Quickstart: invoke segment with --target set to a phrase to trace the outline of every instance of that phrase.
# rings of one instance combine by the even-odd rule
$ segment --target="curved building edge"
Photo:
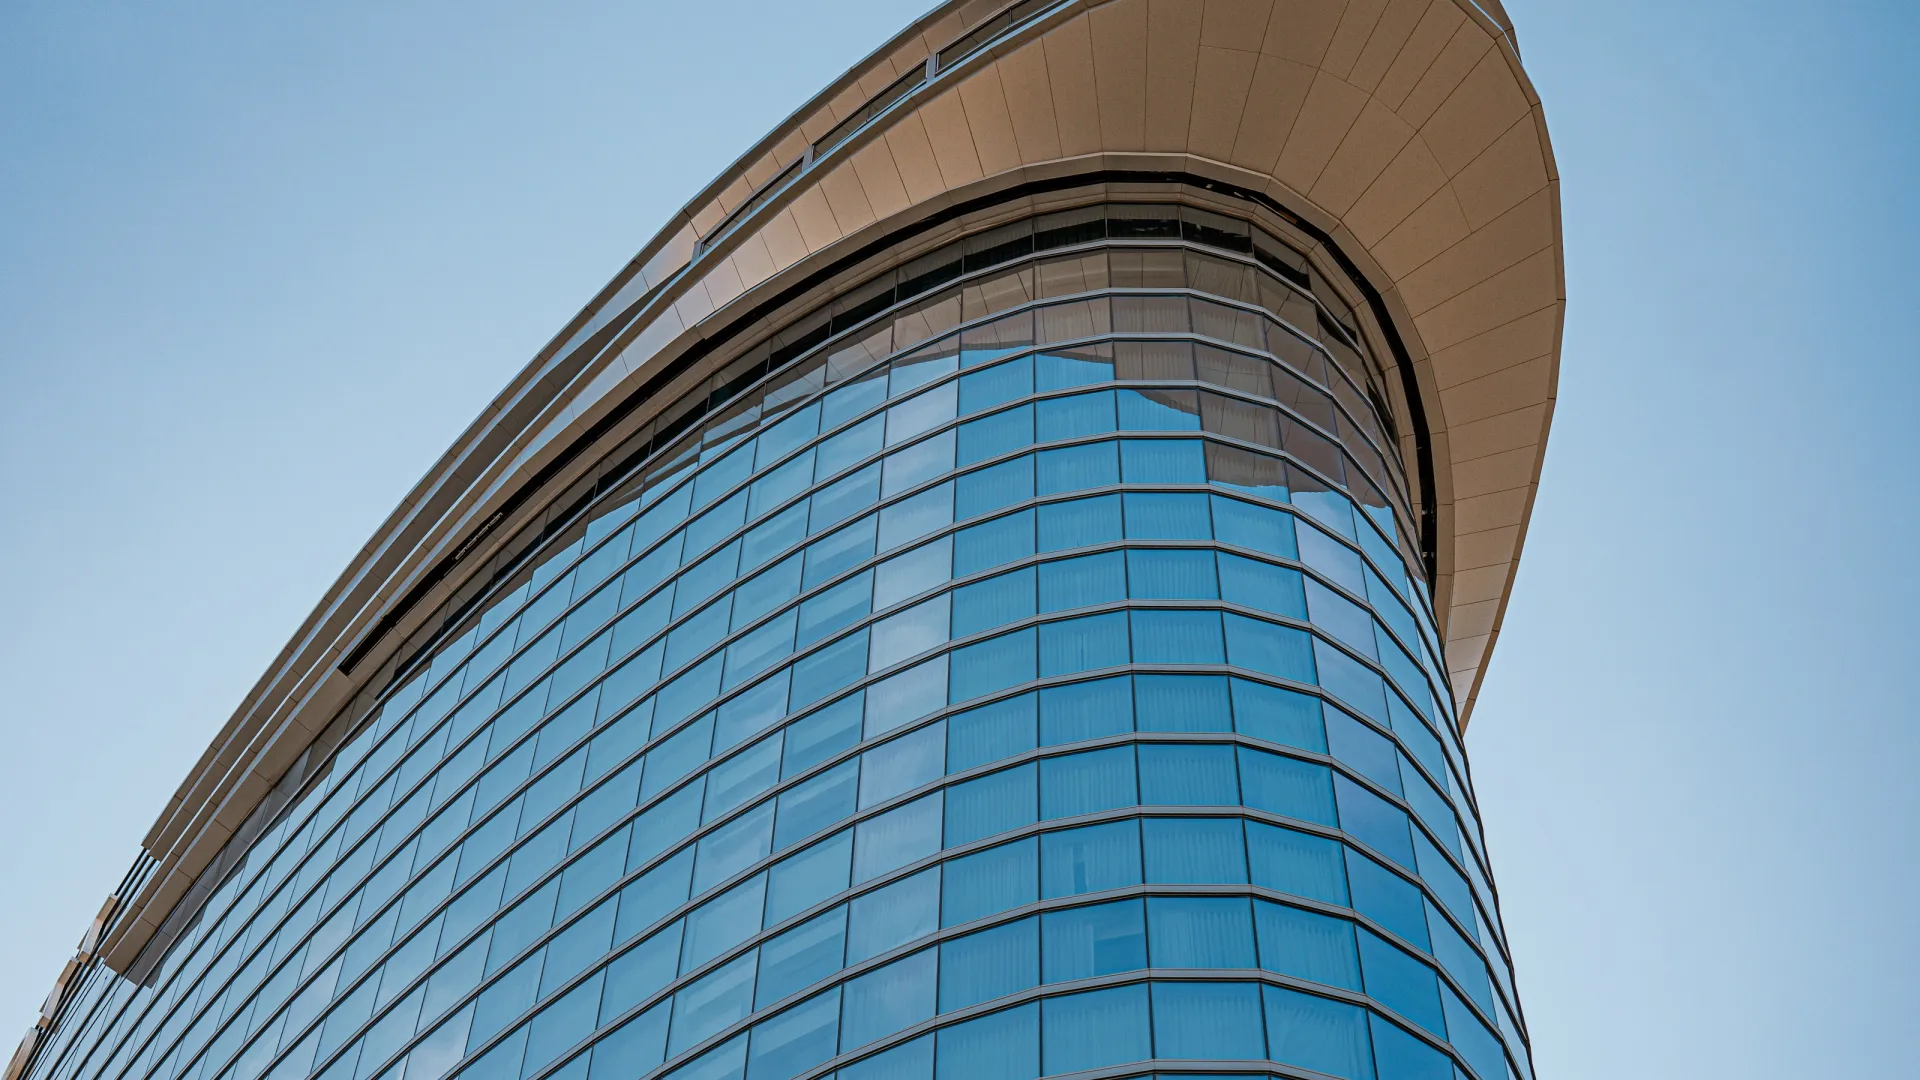
[[[1149,4],[1148,0],[954,0],[931,11],[808,102],[690,201],[483,411],[367,542],[208,747],[147,834],[135,865],[95,918],[6,1069],[5,1080],[23,1076],[87,969],[98,963],[126,973],[175,909],[269,821],[290,774],[313,773],[400,668],[432,645],[436,617],[484,582],[484,570],[593,467],[587,449],[616,441],[725,364],[729,340],[762,332],[873,249],[972,207],[1064,188],[1169,180],[1257,202],[1313,242],[1312,257],[1368,294],[1349,297],[1377,354],[1399,367],[1386,378],[1461,725],[1468,721],[1506,607],[1535,495],[1556,391],[1565,297],[1557,175],[1543,113],[1498,0],[1362,5],[1313,0]]]

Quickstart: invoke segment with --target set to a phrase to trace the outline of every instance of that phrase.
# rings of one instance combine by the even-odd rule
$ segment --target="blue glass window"
[[[1410,871],[1416,868],[1407,815],[1402,810],[1343,776],[1335,774],[1335,789],[1341,828]]]
[[[952,847],[1031,824],[1036,820],[1036,767],[1029,763],[955,785],[948,789],[946,817],[946,846]]]
[[[1064,1073],[1141,1061],[1152,1057],[1147,986],[1131,985],[1046,999],[1042,1002],[1044,1061],[1045,1074]]]
[[[1356,1006],[1268,985],[1264,990],[1271,1059],[1348,1080],[1372,1080],[1374,1074],[1368,1036],[1366,1011]]]
[[[1202,442],[1184,439],[1127,439],[1121,441],[1122,477],[1128,483],[1201,484],[1207,480]]]
[[[1304,631],[1277,625],[1227,612],[1224,616],[1228,661],[1233,665],[1276,677],[1308,683],[1314,682],[1312,637]]]
[[[1044,613],[1117,602],[1127,598],[1127,577],[1122,552],[1106,552],[1044,563],[1038,569],[1039,610]],[[1042,521],[1047,520],[1045,511],[1060,508],[1054,506],[1042,509]]]
[[[1207,499],[1206,495],[1145,492],[1127,492],[1123,497],[1126,536],[1131,539],[1162,540],[1204,540],[1210,537]]]
[[[1028,918],[944,942],[940,948],[939,973],[939,1008],[944,1013],[1035,987],[1039,981],[1039,920]]]
[[[1326,750],[1319,700],[1306,694],[1269,686],[1236,676],[1231,681],[1235,728],[1241,734],[1273,743],[1319,752]]]
[[[1030,445],[1034,440],[1034,418],[1032,405],[1025,405],[962,424],[958,430],[956,463],[963,466]]]
[[[833,1057],[837,1047],[841,1005],[840,988],[833,988],[756,1025],[752,1031],[745,1080],[786,1080]]]
[[[1142,884],[1139,826],[1137,821],[1127,820],[1046,833],[1041,836],[1042,898],[1050,899]]]
[[[1197,675],[1138,675],[1134,680],[1138,726],[1141,731],[1194,732],[1225,732],[1232,730],[1227,679],[1219,676]]]
[[[1034,1080],[1039,1074],[1039,1010],[1037,1004],[1030,1003],[943,1028],[937,1033],[936,1080]]]
[[[1044,746],[1059,745],[1133,731],[1131,680],[1126,675],[1047,688],[1039,694],[1040,744]]]
[[[1137,599],[1215,599],[1220,595],[1216,585],[1213,552],[1200,550],[1133,549],[1126,553],[1130,597]]]
[[[1255,900],[1254,911],[1258,935],[1261,967],[1278,973],[1356,991],[1361,990],[1359,958],[1355,945],[1353,924],[1349,921],[1262,900]]]
[[[1039,628],[1039,676],[1050,677],[1125,665],[1129,659],[1128,621],[1125,613],[1117,611],[1043,624]]]
[[[1035,630],[1027,628],[957,649],[951,654],[951,678],[950,701],[963,701],[1031,680],[1035,677]]]
[[[855,898],[849,906],[847,952],[847,964],[857,964],[933,932],[939,927],[940,868],[931,868]]]
[[[1117,541],[1122,537],[1122,507],[1119,495],[1104,495],[1049,504],[1038,509],[1040,551],[1054,551]]]
[[[1119,483],[1119,464],[1115,445],[1111,440],[1041,451],[1036,456],[1035,493],[1042,496],[1103,487]]]
[[[1348,848],[1346,862],[1354,909],[1420,948],[1429,948],[1429,943],[1424,904],[1418,887],[1358,852]]]
[[[948,767],[950,772],[958,772],[1033,749],[1035,745],[1036,695],[1030,692],[954,715],[948,719]]]
[[[954,535],[953,575],[963,577],[1034,554],[1033,512],[1029,509],[961,530]]]
[[[848,1048],[858,1047],[934,1016],[937,979],[937,950],[927,949],[848,981],[844,986],[841,1043]]]
[[[1454,1080],[1458,1075],[1448,1058],[1443,1053],[1374,1012],[1369,1016],[1379,1080]]]
[[[1147,940],[1143,901],[1134,899],[1047,912],[1043,916],[1043,979],[1049,983],[1077,980],[1144,969],[1147,965]]]
[[[1219,613],[1210,611],[1136,610],[1130,612],[1135,662],[1145,664],[1217,664],[1225,661]]]
[[[1041,401],[1036,404],[1036,429],[1039,442],[1051,442],[1110,432],[1115,429],[1114,395],[1112,391],[1097,391]]]
[[[1187,745],[1147,744],[1139,747],[1140,801],[1147,805],[1237,805],[1239,801],[1233,748],[1225,745]]]
[[[1241,748],[1239,754],[1245,805],[1266,812],[1329,826],[1337,825],[1334,803],[1333,777],[1331,771],[1322,766],[1248,748]]]
[[[1256,966],[1255,938],[1247,899],[1239,897],[1150,897],[1147,906],[1152,963],[1155,968],[1250,968]]]
[[[1343,846],[1336,841],[1262,823],[1248,821],[1247,826],[1251,878],[1254,885],[1332,904],[1345,905],[1348,901]]]
[[[851,830],[844,830],[798,852],[774,865],[768,873],[767,924],[777,923],[845,889],[849,884],[853,843]]]
[[[1152,984],[1153,1025],[1156,1057],[1185,1059],[1258,1060],[1266,1057],[1259,985],[1250,983],[1156,982]]]
[[[1030,498],[1034,495],[1034,470],[1031,456],[1024,456],[963,475],[956,480],[954,518],[963,521]]]
[[[1033,615],[1035,611],[1035,571],[1031,566],[956,589],[952,599],[952,634],[956,637],[964,637]]]
[[[1041,817],[1048,820],[1135,805],[1137,800],[1133,747],[1122,746],[1045,759],[1040,764]]]
[[[1446,1031],[1437,978],[1431,968],[1407,953],[1364,928],[1358,928],[1359,950],[1367,993],[1398,1013],[1438,1036],[1445,1037]]]
[[[943,890],[941,924],[945,926],[959,925],[1035,901],[1038,897],[1037,842],[1029,838],[947,861],[943,867]]]

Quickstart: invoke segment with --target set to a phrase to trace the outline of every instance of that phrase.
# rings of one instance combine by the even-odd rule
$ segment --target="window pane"
[[[756,876],[698,907],[686,917],[687,928],[683,945],[682,970],[690,969],[715,957],[741,943],[760,930],[765,888],[765,874]]]
[[[1380,1080],[1453,1080],[1458,1075],[1445,1055],[1378,1014],[1373,1012],[1369,1017],[1376,1063]]]
[[[745,1080],[786,1080],[833,1057],[836,1051],[840,1013],[840,990],[836,987],[755,1026],[752,1032]]]
[[[1043,496],[1110,486],[1119,483],[1119,468],[1115,442],[1104,441],[1041,451],[1035,455],[1035,493]]]
[[[847,761],[780,794],[774,846],[780,850],[849,817],[854,812],[859,768],[859,761]]]
[[[1219,558],[1220,589],[1223,597],[1235,603],[1298,619],[1307,618],[1301,575],[1298,571],[1222,552]]]
[[[854,879],[857,884],[939,851],[941,836],[941,794],[936,792],[857,825],[855,834]]]
[[[1146,880],[1155,883],[1243,883],[1247,881],[1246,859],[1240,821],[1236,819],[1202,818],[1149,818],[1143,822]]]
[[[1424,905],[1418,887],[1357,851],[1348,847],[1346,861],[1354,909],[1420,948],[1429,948]]]
[[[1207,496],[1199,494],[1180,494],[1128,492],[1123,497],[1126,536],[1131,539],[1164,540],[1204,540],[1210,538]]]
[[[1259,985],[1247,983],[1179,983],[1157,982],[1151,985],[1156,1056],[1161,1058],[1255,1060],[1266,1058]]]
[[[1357,1006],[1270,986],[1263,988],[1271,1059],[1349,1080],[1371,1080],[1374,1076],[1367,1035],[1367,1012]]]
[[[1360,989],[1358,954],[1355,947],[1353,926],[1349,921],[1257,899],[1254,903],[1262,967],[1275,972],[1356,991]]]
[[[1162,675],[1143,675],[1135,677],[1135,686],[1139,729],[1145,731],[1189,732],[1194,731],[1224,732],[1231,730],[1228,683],[1224,677],[1215,676]]]
[[[934,1064],[934,1038],[930,1033],[840,1069],[836,1075],[839,1080],[932,1080]]]
[[[955,483],[954,520],[964,521],[1031,498],[1034,494],[1034,464],[1031,454],[1023,456],[960,476]]]
[[[1048,833],[1041,836],[1042,874],[1042,897],[1048,899],[1140,884],[1142,880],[1139,830],[1137,821],[1127,820]]]
[[[1238,732],[1256,739],[1318,752],[1325,752],[1326,746],[1322,728],[1320,700],[1311,696],[1236,677],[1231,686],[1235,727]]]
[[[1034,554],[1034,512],[1028,509],[961,530],[954,535],[953,576],[963,577]]]
[[[1359,948],[1366,993],[1436,1036],[1444,1038],[1446,1031],[1437,978],[1432,968],[1363,927],[1358,929]]]
[[[937,1035],[936,1080],[1034,1080],[1039,1074],[1039,1010],[1036,1004],[1029,1003],[940,1030]]]
[[[1236,780],[1233,748],[1225,745],[1191,746],[1187,745],[1148,744],[1138,747],[1142,805],[1204,805],[1215,806],[1238,805],[1240,801]]]
[[[946,846],[953,847],[1034,823],[1037,811],[1037,771],[1033,762],[950,787],[947,794]]]
[[[1247,822],[1251,881],[1257,886],[1342,906],[1349,902],[1343,861],[1343,845],[1329,839],[1255,822]]]
[[[1042,1004],[1046,1074],[1062,1073],[1145,1060],[1152,1057],[1147,986],[1134,985],[1046,999]]]
[[[1335,774],[1334,780],[1341,827],[1348,833],[1410,871],[1415,869],[1414,855],[1409,830],[1410,824],[1406,813],[1342,775]]]
[[[1034,440],[1033,406],[1024,405],[960,425],[957,437],[957,461],[962,466],[1030,445]]]
[[[952,636],[965,637],[1031,616],[1035,613],[1035,570],[1028,567],[956,589],[952,595]]]
[[[939,1006],[942,1012],[956,1010],[1033,987],[1039,982],[1039,928],[1037,919],[1029,918],[945,942],[940,948],[940,985]]]
[[[1134,805],[1137,801],[1133,747],[1122,746],[1043,760],[1040,765],[1041,817],[1048,820]]]
[[[1210,611],[1136,611],[1131,612],[1134,662],[1144,664],[1219,664],[1225,661],[1219,613]]]
[[[850,1050],[932,1017],[935,1005],[937,950],[927,949],[849,981],[845,985],[841,1037],[841,1045]]]
[[[756,956],[750,952],[719,968],[682,989],[674,995],[674,1015],[668,1043],[668,1056],[680,1053],[751,1013]]]
[[[1147,966],[1147,943],[1143,903],[1136,899],[1049,912],[1043,916],[1043,979],[1051,984],[1143,969]]]
[[[947,722],[949,742],[948,751],[949,772],[958,772],[1035,748],[1036,695],[1031,692],[954,715]]]
[[[1035,901],[1038,897],[1038,845],[1035,839],[1028,838],[948,861],[943,867],[942,926],[953,926],[990,916]]]
[[[1031,627],[957,649],[952,653],[950,700],[959,702],[1032,680],[1035,676],[1035,632]]]
[[[812,767],[859,742],[862,723],[863,697],[855,693],[787,726],[782,777],[791,777]]]
[[[1036,429],[1039,442],[1048,442],[1076,438],[1113,431],[1115,424],[1113,391],[1098,391],[1042,401],[1036,404]]]
[[[1131,681],[1125,676],[1047,688],[1040,693],[1040,744],[1046,746],[1058,745],[1130,732],[1133,728]]]
[[[834,836],[819,842],[776,864],[769,872],[766,924],[773,925],[848,888],[852,850],[852,830],[844,830]]]
[[[1245,805],[1258,810],[1330,826],[1335,825],[1332,774],[1326,767],[1248,748],[1240,748],[1239,755]]]
[[[1120,497],[1115,494],[1051,504],[1038,508],[1039,548],[1043,551],[1054,551],[1117,541],[1122,538],[1122,518]]]
[[[831,975],[843,966],[847,911],[843,904],[762,944],[755,1008],[763,1008]]]
[[[1147,901],[1152,963],[1155,968],[1250,968],[1256,966],[1254,933],[1247,899],[1237,897],[1151,897]]]
[[[859,803],[863,810],[932,781],[943,774],[946,736],[943,725],[936,722],[867,751],[862,756]]]
[[[1046,563],[1038,567],[1039,611],[1046,613],[1121,601],[1127,597],[1125,564],[1121,552],[1106,552]]]
[[[1126,552],[1130,596],[1137,599],[1213,599],[1218,597],[1213,552],[1201,550],[1132,549]]]
[[[1045,624],[1039,627],[1040,664],[1039,673],[1042,678],[1126,665],[1129,657],[1128,624],[1125,612],[1112,612]]]
[[[850,905],[847,964],[857,964],[937,930],[940,898],[940,868],[934,867],[854,899]]]

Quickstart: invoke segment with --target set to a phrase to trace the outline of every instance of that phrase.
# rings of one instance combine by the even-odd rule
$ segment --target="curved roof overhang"
[[[1507,601],[1536,488],[1555,392],[1564,301],[1557,178],[1539,101],[1521,66],[1505,14],[1491,0],[1027,0],[994,25],[1005,5],[970,0],[941,5],[817,96],[694,199],[488,407],[381,526],[220,732],[142,843],[152,860],[86,947],[123,972],[275,784],[358,694],[375,692],[401,645],[539,503],[529,495],[563,488],[589,466],[579,449],[630,430],[722,359],[712,342],[767,321],[785,299],[823,291],[823,270],[911,223],[957,214],[995,194],[1036,205],[1077,178],[1125,193],[1132,178],[1171,177],[1260,200],[1375,296],[1367,332],[1393,339],[1402,378],[1391,394],[1405,454],[1423,516],[1428,516],[1436,605],[1463,722],[1470,713]]]

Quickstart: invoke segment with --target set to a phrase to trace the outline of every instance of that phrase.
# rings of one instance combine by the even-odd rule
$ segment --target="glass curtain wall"
[[[176,1080],[638,1080],[1019,1080],[1087,1070],[1264,1073],[1280,1066],[1355,1080],[1532,1077],[1396,443],[1352,316],[1299,256],[1244,222],[1164,205],[1093,207],[1001,229],[888,275],[746,355],[698,425],[663,418],[639,466],[528,555],[394,683],[375,715],[251,848],[140,984],[96,969],[33,1074]]]

